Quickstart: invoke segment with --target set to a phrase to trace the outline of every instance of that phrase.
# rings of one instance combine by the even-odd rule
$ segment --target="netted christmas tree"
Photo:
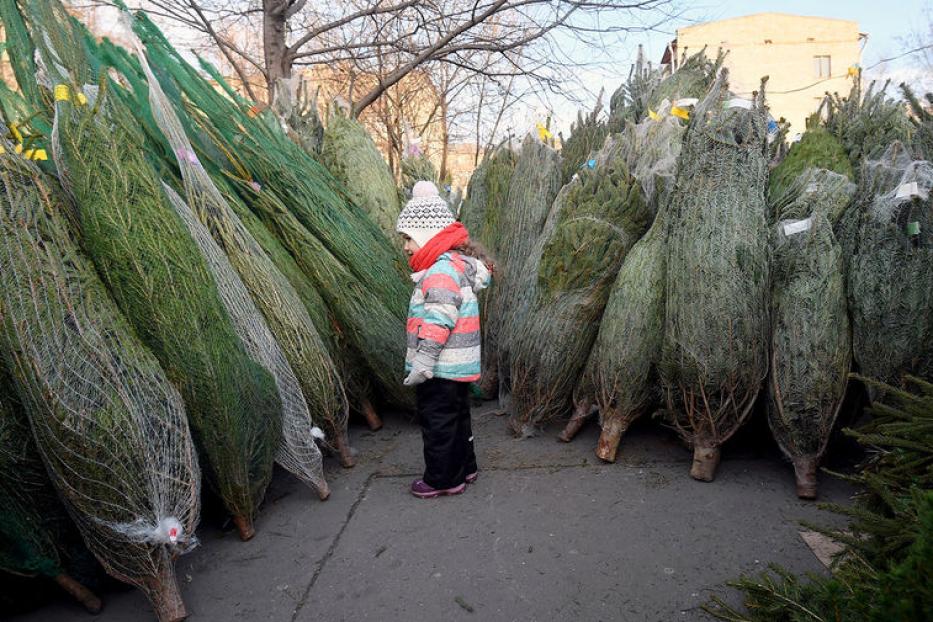
[[[558,196],[533,256],[536,266],[525,265],[538,275],[527,317],[513,328],[511,376],[513,393],[512,424],[514,430],[523,435],[532,434],[536,428],[568,411],[572,395],[595,338],[612,284],[627,254],[654,220],[655,192],[671,185],[682,130],[678,119],[669,117],[660,121],[647,120],[637,126],[629,125],[623,133],[610,137],[593,159]]]
[[[29,162],[18,156],[7,143],[0,158],[0,266],[0,353],[29,418],[36,444],[51,480],[87,544],[110,575],[139,587],[151,600],[161,620],[179,620],[186,616],[174,575],[174,557],[195,545],[194,531],[199,518],[200,474],[182,398],[151,353],[144,347],[99,280],[93,265],[85,258],[59,216],[65,200]]]
[[[86,552],[75,527],[53,488],[33,439],[27,418],[0,360],[0,571],[24,577],[44,577],[53,581],[70,594],[90,613],[98,613],[102,606],[100,599],[80,580],[84,577],[75,574],[72,568]]]
[[[856,172],[860,170],[862,160],[879,158],[893,141],[907,141],[910,125],[904,105],[887,96],[886,92],[889,84],[886,82],[880,89],[876,89],[876,83],[872,82],[863,94],[860,71],[848,96],[843,97],[836,93],[826,96],[821,104],[818,114],[827,130],[839,140],[845,149]]]
[[[599,97],[593,110],[584,117],[579,111],[577,119],[571,126],[571,134],[565,141],[561,134],[562,183],[566,184],[583,167],[589,167],[592,157],[602,146],[610,132],[607,122],[601,118],[602,106],[602,92]]]
[[[509,341],[530,303],[531,293],[537,278],[535,266],[526,266],[526,262],[535,258],[534,249],[561,184],[560,156],[536,136],[529,134],[524,141],[510,182],[506,204],[500,223],[500,244],[498,248],[498,278],[488,309],[485,347],[491,350],[486,358],[488,364],[493,363],[497,368],[486,367],[484,375],[497,374],[499,378],[499,394],[504,400],[502,406],[507,407],[509,359]]]
[[[179,119],[149,66],[139,41],[135,40],[136,52],[147,79],[151,109],[158,127],[168,143],[180,171],[188,204],[166,187],[170,202],[207,260],[227,310],[251,356],[262,364],[275,378],[282,404],[282,435],[276,457],[277,462],[318,491],[322,499],[329,497],[329,489],[323,475],[321,454],[316,442],[323,434],[311,417],[322,413],[331,418],[341,416],[340,409],[345,408],[340,385],[334,383],[336,371],[325,346],[297,293],[232,210],[198,159]],[[202,239],[206,232],[210,241]]]
[[[365,127],[357,120],[350,117],[348,112],[335,103],[331,111],[326,128],[321,156],[323,162],[334,176],[345,186],[352,200],[364,210],[381,228],[387,237],[397,240],[395,227],[400,209],[396,185],[390,170]]]
[[[205,462],[207,480],[224,501],[245,539],[253,536],[252,522],[272,473],[272,459],[281,431],[280,402],[273,378],[248,355],[220,301],[218,289],[196,245],[164,196],[158,177],[146,157],[143,138],[127,106],[108,92],[106,81],[93,105],[82,105],[71,75],[61,75],[60,50],[80,45],[80,38],[66,28],[63,17],[39,12],[36,22],[62,39],[42,48],[48,73],[56,82],[54,151],[56,163],[77,205],[83,236],[83,244],[116,301],[182,393],[196,440]],[[80,58],[67,63],[80,67]]]
[[[853,321],[854,353],[861,373],[896,385],[906,372],[925,378],[933,378],[933,273],[929,268],[933,259],[933,196],[933,165],[924,160],[914,160],[908,148],[900,143],[893,143],[880,159],[864,163],[860,178],[859,198],[852,217],[856,231],[848,272],[849,303]]]
[[[620,132],[629,123],[639,123],[648,116],[649,102],[651,95],[663,78],[661,72],[645,60],[643,47],[639,45],[636,60],[631,67],[627,80],[613,93],[610,99],[608,126],[610,132],[615,133]]]
[[[797,482],[797,494],[802,498],[815,498],[817,491],[817,469],[845,396],[851,360],[851,339],[845,287],[844,260],[840,245],[835,238],[831,219],[840,203],[847,203],[856,189],[845,175],[808,169],[799,175],[797,181],[787,192],[797,198],[783,209],[773,234],[771,301],[771,349],[768,420],[775,439],[794,466]]]
[[[750,413],[767,370],[768,319],[768,236],[764,193],[767,181],[767,115],[762,88],[753,102],[731,100],[728,90],[728,72],[723,70],[709,93],[693,112],[679,161],[676,186],[671,198],[671,226],[668,246],[665,333],[660,372],[666,394],[668,421],[695,452],[691,476],[704,481],[713,480],[722,445],[742,424]]]
[[[288,136],[310,155],[320,157],[324,142],[324,126],[318,114],[318,97],[321,89],[314,89],[310,83],[304,76],[296,75],[289,79],[279,79],[276,83],[272,109],[286,125]]]
[[[910,106],[910,121],[913,126],[913,135],[912,140],[915,156],[919,159],[924,159],[928,161],[933,161],[933,93],[928,93],[921,98],[908,86],[902,83],[900,87]]]
[[[824,128],[817,126],[806,131],[798,142],[792,145],[787,155],[776,168],[772,170],[769,178],[768,195],[769,204],[772,208],[772,218],[779,218],[783,203],[790,203],[796,200],[796,189],[799,176],[807,169],[816,169],[825,170],[844,175],[850,180],[854,178],[853,169],[842,143]],[[838,218],[831,218],[834,222]]]
[[[506,142],[496,149],[481,162],[471,177],[466,198],[461,213],[461,219],[473,239],[478,240],[492,255],[495,261],[498,257],[501,234],[501,224],[508,197],[508,191],[518,156]],[[498,389],[497,354],[488,320],[492,302],[498,291],[496,286],[480,291],[481,330],[483,334],[482,365],[483,375],[478,384],[480,393],[488,399],[495,398]]]

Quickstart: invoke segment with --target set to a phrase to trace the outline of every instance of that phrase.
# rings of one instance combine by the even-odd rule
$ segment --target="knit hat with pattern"
[[[420,246],[424,246],[430,239],[456,221],[446,202],[439,194],[437,187],[430,181],[419,181],[413,187],[411,200],[409,200],[400,214],[397,223],[397,231],[410,237]]]

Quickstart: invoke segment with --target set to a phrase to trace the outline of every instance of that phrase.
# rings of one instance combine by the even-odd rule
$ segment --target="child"
[[[475,292],[487,286],[492,275],[482,251],[470,241],[466,228],[457,222],[433,183],[422,181],[415,184],[412,197],[399,216],[396,230],[403,236],[416,287],[411,299],[407,325],[408,342],[405,385],[416,386],[417,412],[423,435],[425,470],[423,478],[415,481],[411,487],[412,494],[422,499],[463,493],[466,483],[473,483],[478,477],[470,417],[469,384],[480,377],[480,353],[481,341],[478,304]]]

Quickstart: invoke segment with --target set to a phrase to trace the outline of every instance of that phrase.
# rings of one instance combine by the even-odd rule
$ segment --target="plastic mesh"
[[[533,275],[537,280],[530,309],[522,322],[513,325],[511,374],[513,394],[512,428],[521,435],[531,435],[536,427],[565,412],[593,342],[612,283],[626,255],[650,225],[652,214],[644,198],[640,182],[632,175],[630,164],[641,146],[627,142],[633,135],[609,138],[593,160],[593,168],[586,168],[560,192],[541,237]]]
[[[216,161],[227,173],[252,187],[242,191],[244,199],[296,259],[302,255],[301,268],[326,300],[348,342],[372,370],[372,376],[389,400],[405,407],[412,404],[412,393],[399,387],[404,358],[404,326],[410,289],[407,266],[398,248],[360,208],[348,200],[340,185],[317,163],[283,133],[277,119],[258,113],[221,93],[178,55],[161,33],[143,14],[138,14],[133,27],[146,44],[150,62],[189,105],[197,108],[199,114],[191,115],[211,148],[225,155]],[[214,68],[203,62],[202,66],[221,86],[226,84]],[[300,237],[301,248],[294,247]]]
[[[201,253],[165,198],[156,175],[146,160],[138,130],[124,105],[105,92],[99,101],[100,109],[73,105],[69,98],[56,102],[56,127],[60,128],[53,149],[59,170],[67,172],[68,185],[78,204],[84,245],[116,301],[146,343],[152,349],[184,397],[189,419],[201,452],[209,483],[215,488],[246,536],[272,473],[273,456],[281,430],[280,403],[273,378],[249,356],[236,333]]]
[[[27,409],[33,433],[51,479],[87,543],[109,573],[142,589],[161,614],[176,615],[182,607],[174,576],[173,557],[195,545],[194,531],[198,521],[200,485],[198,465],[182,401],[155,359],[139,341],[102,286],[92,265],[82,256],[56,215],[62,203],[36,170],[5,146],[6,154],[0,156],[2,191],[0,212],[0,308],[2,312],[2,348],[18,392]],[[171,524],[175,531],[162,529]]]
[[[315,442],[316,432],[297,378],[246,288],[227,257],[206,228],[197,218],[190,208],[167,184],[164,188],[169,200],[203,254],[217,286],[222,301],[237,331],[251,357],[262,365],[275,379],[282,405],[282,438],[275,458],[285,468],[316,488],[324,499],[330,494],[324,479],[321,454]]]
[[[816,467],[824,451],[845,394],[851,360],[851,342],[842,251],[833,233],[831,217],[854,196],[855,187],[845,176],[822,169],[807,169],[792,186],[797,197],[785,210],[773,233],[771,317],[771,362],[769,376],[769,424],[780,447],[794,463],[799,481],[810,490],[805,495],[815,494]]]
[[[335,109],[330,116],[324,137],[322,160],[334,176],[346,187],[350,197],[379,225],[386,236],[392,240],[400,240],[395,228],[400,209],[397,188],[391,172],[365,127],[358,121]]]
[[[536,267],[525,263],[540,256],[540,249],[534,250],[561,185],[560,155],[530,133],[525,139],[510,182],[506,207],[501,216],[499,257],[497,279],[489,304],[485,348],[492,349],[486,361],[497,360],[500,398],[505,399],[509,391],[508,377],[510,362],[508,350],[508,340],[530,303],[536,275]]]
[[[933,165],[927,161],[912,160],[908,150],[898,142],[888,149],[880,160],[865,162],[860,180],[860,203],[857,207],[858,226],[854,253],[850,259],[848,285],[853,324],[855,357],[864,375],[890,383],[898,383],[905,372],[929,379],[933,372],[933,273],[930,269],[933,259]]]
[[[599,449],[600,458],[613,461],[621,437],[634,420],[646,413],[658,396],[654,367],[658,362],[663,339],[666,272],[668,215],[663,207],[648,232],[630,251],[617,275],[605,308],[594,345],[588,359],[579,386],[575,389],[576,416],[587,416],[590,404],[597,404],[602,430]]]
[[[763,88],[754,102],[731,100],[728,91],[726,70],[694,112],[681,153],[676,186],[671,199],[672,208],[667,271],[665,334],[661,370],[669,404],[669,421],[698,453],[718,454],[716,448],[739,428],[751,409],[767,371],[768,300],[768,240],[764,194],[767,178],[766,113]]]
[[[275,460],[285,468],[315,488],[325,499],[329,494],[322,470],[322,459],[314,438],[323,434],[315,428],[306,398],[313,404],[315,413],[327,412],[330,417],[346,417],[337,411],[345,407],[341,386],[327,351],[295,290],[232,211],[197,157],[175,112],[150,69],[138,39],[136,52],[149,83],[149,100],[156,122],[174,152],[190,205],[186,205],[171,189],[167,190],[170,201],[207,259],[222,298],[241,338],[252,356],[275,377],[282,403],[282,440]],[[210,245],[202,239],[204,234],[214,237]],[[202,221],[196,225],[190,222],[192,216]],[[304,380],[300,385],[296,373]]]

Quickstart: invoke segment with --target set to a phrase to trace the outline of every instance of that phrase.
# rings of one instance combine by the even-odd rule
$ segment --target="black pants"
[[[426,483],[436,489],[447,489],[463,483],[466,475],[476,472],[477,467],[472,434],[469,392],[469,383],[435,378],[416,386],[417,412],[422,431],[424,450],[425,470],[423,478]]]

